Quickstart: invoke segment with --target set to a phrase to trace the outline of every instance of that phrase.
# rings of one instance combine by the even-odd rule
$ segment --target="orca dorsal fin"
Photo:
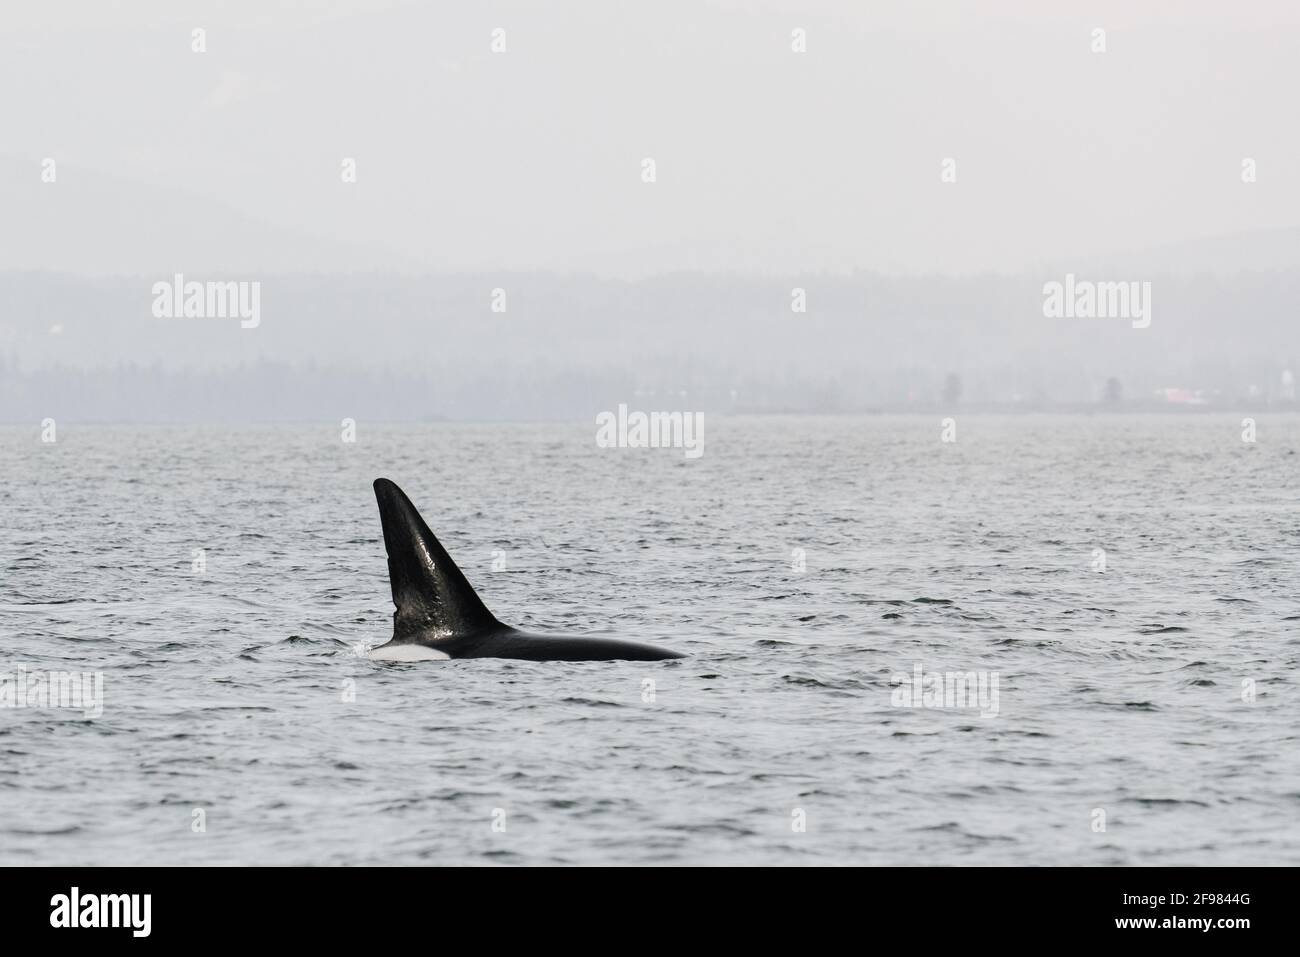
[[[408,498],[396,484],[380,477],[374,484],[388,558],[389,574],[395,608],[393,641],[401,642],[421,637],[440,639],[469,634],[499,624],[430,530]]]

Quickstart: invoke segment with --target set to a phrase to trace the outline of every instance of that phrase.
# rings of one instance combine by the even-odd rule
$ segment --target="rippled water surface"
[[[553,425],[360,426],[355,445],[329,427],[192,429],[61,425],[53,445],[28,428],[0,429],[0,669],[102,671],[104,712],[0,707],[0,862],[293,864],[512,863],[1252,864],[1300,862],[1300,561],[1300,417],[1260,417],[1258,443],[1242,443],[1240,417],[967,417],[950,445],[930,417],[708,419],[704,457],[687,461],[678,450],[598,450],[593,427]],[[385,557],[370,481],[383,474],[400,483],[498,618],[530,629],[626,636],[687,651],[688,659],[660,662],[539,663],[475,660],[391,664],[362,657],[392,631]],[[891,677],[923,671],[987,672],[998,679],[998,712],[896,705]]]

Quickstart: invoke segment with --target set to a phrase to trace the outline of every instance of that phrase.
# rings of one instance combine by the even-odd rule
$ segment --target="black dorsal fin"
[[[388,558],[389,571],[395,609],[393,640],[398,642],[417,639],[436,640],[470,634],[499,624],[483,603],[425,523],[408,498],[396,484],[380,477],[374,483]]]

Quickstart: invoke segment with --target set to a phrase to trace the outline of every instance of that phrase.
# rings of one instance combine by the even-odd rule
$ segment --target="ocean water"
[[[1300,416],[1259,416],[1257,443],[1243,443],[1240,416],[969,417],[957,416],[957,442],[941,443],[938,417],[706,418],[704,457],[688,461],[679,450],[598,449],[589,425],[361,425],[352,445],[333,426],[196,428],[59,425],[56,443],[43,443],[36,427],[0,429],[0,673],[91,672],[102,675],[102,709],[0,706],[0,864],[1300,864]],[[382,474],[402,486],[496,615],[531,630],[614,635],[660,643],[690,654],[667,662],[368,661],[364,651],[390,637],[392,608],[371,481]],[[918,666],[924,675],[972,672],[986,697],[935,699],[909,691]]]

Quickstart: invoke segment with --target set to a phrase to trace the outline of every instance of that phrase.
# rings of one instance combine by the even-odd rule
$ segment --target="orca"
[[[658,660],[686,657],[670,649],[615,639],[530,634],[501,623],[489,611],[399,487],[384,477],[373,482],[381,519],[395,611],[393,637],[370,652],[371,659],[401,661],[490,657],[539,661]]]

